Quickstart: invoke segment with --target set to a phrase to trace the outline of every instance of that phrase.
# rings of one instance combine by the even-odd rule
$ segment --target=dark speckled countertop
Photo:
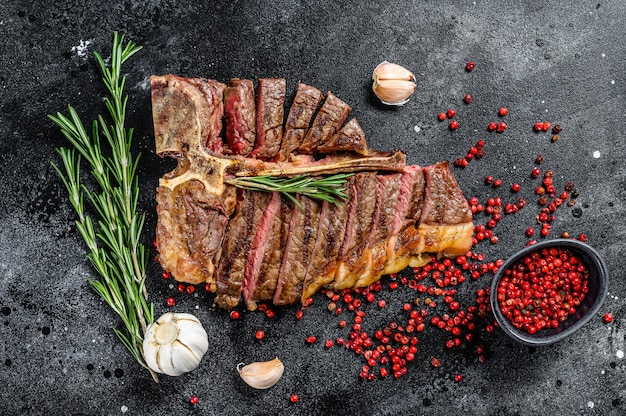
[[[626,10],[621,0],[567,1],[414,1],[396,2],[242,1],[214,2],[151,0],[58,2],[3,0],[0,6],[0,177],[0,415],[77,415],[277,415],[355,414],[372,415],[626,415],[624,258],[626,251],[626,143],[625,139]],[[97,277],[85,257],[85,247],[73,226],[74,216],[63,185],[49,163],[58,159],[54,149],[67,143],[45,115],[75,105],[85,120],[92,120],[103,108],[104,90],[92,51],[108,56],[114,29],[145,48],[128,63],[129,125],[135,128],[135,151],[140,151],[141,210],[146,213],[145,243],[151,246],[156,218],[154,198],[158,177],[174,166],[154,154],[148,76],[167,73],[215,78],[224,81],[231,77],[285,77],[292,92],[298,80],[334,93],[351,105],[374,150],[405,149],[410,163],[424,165],[461,156],[479,139],[486,140],[485,156],[454,172],[466,196],[485,200],[499,195],[508,202],[522,195],[528,203],[517,215],[507,216],[494,228],[499,243],[482,242],[474,249],[490,259],[506,258],[527,243],[526,231],[539,211],[530,172],[539,153],[545,158],[541,169],[553,169],[558,187],[573,180],[580,192],[576,205],[559,208],[549,238],[586,233],[589,243],[602,254],[611,275],[609,294],[601,311],[578,334],[546,348],[530,348],[511,341],[501,330],[480,333],[486,360],[480,363],[473,343],[449,350],[444,345],[448,335],[429,326],[419,335],[418,352],[405,377],[364,382],[357,377],[364,360],[343,348],[324,349],[323,340],[347,335],[327,308],[328,300],[319,294],[300,322],[293,317],[297,307],[278,308],[272,320],[255,311],[236,321],[212,307],[212,297],[199,287],[193,295],[180,294],[154,262],[149,267],[148,289],[158,315],[168,310],[165,298],[176,297],[175,311],[196,313],[209,332],[210,349],[197,370],[176,378],[164,376],[158,385],[135,362],[110,329],[120,323],[89,286],[88,279]],[[371,70],[383,60],[401,63],[417,75],[418,90],[403,108],[385,108],[370,93]],[[279,384],[267,391],[253,391],[241,383],[235,370],[236,363],[272,358],[278,354],[287,367]],[[402,317],[401,306],[416,296],[407,289],[388,290],[389,278],[384,278],[382,296],[389,304],[382,310],[367,305],[368,325],[375,328]],[[475,301],[475,290],[489,285],[490,274],[459,286],[458,299],[465,308]],[[488,133],[486,127],[501,106],[509,107],[508,128],[503,134]],[[540,119],[563,125],[557,143],[531,129]],[[461,127],[453,133],[435,115],[454,107]],[[497,190],[482,183],[486,174],[502,179],[505,185]],[[513,197],[508,188],[515,181],[523,190]],[[253,340],[256,329],[265,329],[265,341]],[[304,345],[308,334],[319,337],[315,346]],[[469,74],[463,66],[472,59],[477,68]],[[608,325],[601,318],[608,311],[616,318]],[[461,101],[467,92],[474,98],[469,106]],[[431,367],[431,356],[440,359],[441,367]],[[298,404],[288,401],[291,393],[300,395]],[[193,394],[200,399],[195,407],[188,403]]]

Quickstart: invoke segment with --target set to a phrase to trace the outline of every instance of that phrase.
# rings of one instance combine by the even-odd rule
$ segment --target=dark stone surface
[[[0,414],[142,414],[149,415],[194,414],[318,414],[621,415],[626,413],[624,316],[626,312],[623,259],[626,249],[625,95],[626,51],[626,12],[622,1],[458,1],[445,5],[435,1],[377,2],[208,2],[156,0],[58,2],[3,0],[0,7],[0,140],[2,155],[0,225]],[[485,336],[489,360],[480,364],[470,346],[448,351],[443,345],[448,334],[429,328],[420,335],[419,352],[404,378],[362,382],[357,376],[364,361],[343,348],[323,349],[323,339],[345,335],[320,294],[299,323],[293,318],[296,307],[278,309],[273,321],[253,312],[236,322],[211,307],[213,298],[200,289],[192,296],[179,294],[152,263],[148,288],[158,314],[166,312],[165,298],[177,298],[175,310],[195,313],[208,329],[211,348],[197,371],[156,384],[134,361],[110,329],[120,323],[89,286],[88,279],[97,277],[85,257],[85,248],[73,226],[74,215],[49,161],[59,161],[54,149],[67,143],[45,115],[75,106],[86,121],[103,111],[103,89],[92,51],[108,56],[113,30],[121,32],[145,48],[128,64],[129,125],[136,128],[135,150],[144,154],[140,165],[141,207],[147,214],[145,241],[148,246],[154,237],[154,193],[158,177],[174,165],[154,155],[147,76],[170,73],[214,78],[284,76],[292,93],[298,80],[333,92],[352,106],[374,149],[406,149],[410,162],[424,165],[464,155],[478,139],[486,140],[486,157],[454,171],[466,195],[485,200],[492,195],[513,201],[507,185],[520,182],[529,204],[516,215],[504,217],[494,231],[501,241],[493,246],[484,241],[476,249],[490,259],[505,258],[526,244],[524,232],[539,211],[529,174],[537,154],[544,155],[543,169],[554,169],[557,186],[573,180],[581,191],[577,206],[559,208],[551,235],[587,233],[589,243],[603,255],[611,274],[610,292],[602,312],[613,312],[616,321],[605,325],[600,315],[567,340],[538,350],[515,344],[500,331]],[[370,71],[383,59],[401,63],[417,74],[418,91],[404,108],[385,108],[370,93]],[[286,363],[286,373],[278,385],[267,391],[253,391],[241,383],[234,368],[239,362],[269,359],[277,355]],[[409,290],[384,290],[389,306],[380,312],[370,307],[373,326],[399,318],[401,304],[412,299]],[[564,128],[557,143],[531,129],[537,120],[559,122]],[[505,134],[487,133],[486,126],[503,104],[510,109]],[[456,107],[461,128],[453,133],[435,119],[438,112]],[[466,307],[474,300],[473,290],[489,285],[489,275],[461,287],[459,297]],[[505,185],[497,191],[482,184],[485,174],[503,179]],[[252,336],[259,327],[267,332],[266,340],[256,343]],[[312,333],[320,339],[315,346],[305,346],[304,338]],[[471,74],[463,70],[468,59],[478,64]],[[432,355],[442,360],[440,369],[429,366]],[[468,107],[460,101],[467,92],[475,99]],[[188,403],[194,393],[201,400],[195,408]],[[301,396],[297,405],[289,402],[291,392]],[[460,384],[452,379],[457,372],[465,377]]]

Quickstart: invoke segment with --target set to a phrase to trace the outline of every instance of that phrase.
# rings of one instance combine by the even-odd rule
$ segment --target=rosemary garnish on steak
[[[103,81],[110,95],[104,100],[112,125],[102,116],[92,123],[91,134],[86,130],[77,112],[72,106],[68,106],[69,117],[59,113],[49,116],[72,145],[72,149],[62,147],[57,150],[62,159],[64,171],[53,163],[54,168],[60,176],[68,190],[70,202],[78,215],[76,225],[89,250],[87,257],[100,275],[100,279],[89,279],[93,288],[122,319],[125,330],[112,329],[140,364],[149,370],[154,380],[158,381],[157,374],[147,367],[143,354],[142,342],[147,326],[154,321],[154,305],[148,302],[145,282],[149,253],[139,241],[144,223],[144,215],[137,212],[139,189],[136,172],[139,156],[135,157],[131,154],[132,130],[124,127],[127,98],[123,92],[125,77],[121,76],[121,65],[142,48],[129,41],[124,47],[124,37],[114,32],[110,68],[98,53],[93,52],[103,74]],[[91,191],[82,181],[80,168],[84,160],[99,188]],[[86,213],[85,201],[91,204],[97,216],[94,220]],[[102,135],[110,148],[110,154],[103,149]]]
[[[226,180],[227,183],[241,188],[252,190],[271,192],[275,191],[281,193],[291,200],[299,209],[304,209],[294,194],[300,194],[308,197],[333,203],[348,198],[344,191],[344,186],[347,179],[354,174],[350,173],[343,173],[329,176],[316,178],[308,175],[302,175],[291,178],[272,176],[263,176],[241,177]]]

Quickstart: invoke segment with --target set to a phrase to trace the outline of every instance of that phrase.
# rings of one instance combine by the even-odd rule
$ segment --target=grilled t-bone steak
[[[252,81],[234,78],[226,85],[214,80],[166,75],[151,77],[153,119],[157,155],[177,158],[178,166],[160,179],[157,195],[157,243],[161,266],[178,280],[193,284],[206,283],[215,296],[218,306],[228,309],[236,308],[243,299],[248,309],[255,309],[260,301],[270,301],[279,305],[303,303],[321,288],[343,289],[371,285],[383,275],[424,264],[434,255],[454,256],[466,253],[471,247],[473,228],[471,211],[447,163],[443,162],[427,167],[407,166],[404,152],[373,152],[367,148],[364,133],[355,118],[346,122],[351,107],[329,92],[325,96],[316,88],[300,83],[285,120],[285,80],[278,78],[259,79],[256,95]],[[280,193],[244,190],[227,183],[231,178],[264,175],[290,177],[301,175],[320,176],[352,172],[345,185],[347,199],[331,203],[296,194],[300,208]]]

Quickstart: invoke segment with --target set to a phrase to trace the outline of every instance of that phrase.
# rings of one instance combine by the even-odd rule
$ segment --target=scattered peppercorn
[[[175,298],[173,297],[169,297],[166,299],[166,303],[168,307],[172,307],[175,306]]]
[[[509,110],[505,107],[501,107],[498,112],[498,115],[501,117],[503,117],[507,115]]]
[[[472,61],[468,61],[465,67],[465,69],[468,73],[469,72],[473,71],[475,67],[475,63]]]
[[[299,396],[295,394],[292,394],[289,399],[291,403],[297,403],[299,400]]]
[[[255,334],[255,338],[258,340],[261,340],[265,338],[265,334],[263,330],[257,330]]]
[[[445,112],[440,112],[437,117],[439,121],[444,121],[447,117]]]
[[[603,319],[605,323],[609,323],[613,321],[613,317],[612,313],[605,313],[603,317]]]
[[[471,98],[470,94],[465,94],[464,99],[463,97],[463,102],[468,105],[472,102],[472,96]]]
[[[447,117],[450,118],[450,119],[455,117],[456,115],[456,110],[452,109],[448,109],[446,113]]]
[[[450,130],[454,130],[458,129],[459,125],[458,121],[456,120],[452,120],[449,124],[449,128]]]
[[[190,397],[190,404],[195,406],[196,405],[199,403],[199,398],[196,396],[194,395]]]

